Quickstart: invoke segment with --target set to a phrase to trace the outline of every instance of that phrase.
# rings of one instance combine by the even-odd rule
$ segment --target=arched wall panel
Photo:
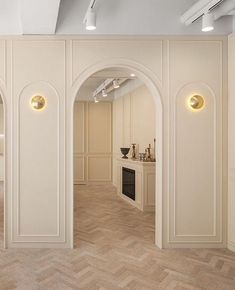
[[[157,115],[156,122],[158,155],[156,224],[158,232],[156,236],[157,245],[165,247],[224,247],[226,243],[226,213],[227,143],[226,139],[227,89],[227,39],[222,37],[184,38],[177,38],[96,39],[84,39],[77,37],[23,37],[0,40],[0,82],[5,84],[7,142],[6,146],[7,158],[7,187],[6,191],[7,237],[7,247],[72,247],[73,243],[73,147],[72,143],[73,121],[73,105],[75,97],[82,83],[93,73],[99,70],[115,66],[131,69],[144,82],[155,99]],[[192,114],[185,107],[185,98],[196,91],[204,95],[209,105],[202,115]],[[31,111],[28,102],[31,96],[38,93],[45,94],[48,99],[48,110],[42,111],[40,116]],[[200,181],[197,192],[195,188],[196,182],[188,160],[184,156],[193,156],[192,162],[200,173]],[[187,208],[190,199],[196,203],[195,209],[191,205]],[[197,158],[198,148],[204,159]],[[198,143],[191,141],[195,139],[204,139]],[[202,196],[201,205],[201,217],[199,209]],[[38,174],[42,183],[38,182]]]
[[[177,241],[185,241],[186,239],[190,242],[205,242],[213,240],[219,243],[222,241],[222,230],[220,222],[222,219],[222,179],[221,175],[222,157],[222,146],[221,142],[222,138],[221,134],[222,112],[218,102],[214,93],[206,84],[198,83],[185,85],[175,97],[174,114],[174,174],[173,199],[171,205],[172,218],[171,227],[171,238]],[[203,108],[197,111],[193,110],[189,105],[189,99],[194,95],[201,95],[205,102]]]

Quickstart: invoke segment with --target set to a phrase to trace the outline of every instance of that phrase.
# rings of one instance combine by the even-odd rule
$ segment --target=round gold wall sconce
[[[198,95],[194,95],[190,97],[189,100],[189,107],[194,110],[199,110],[203,108],[205,103],[204,98],[202,96]]]
[[[46,98],[42,96],[38,95],[34,96],[31,99],[31,107],[35,110],[43,110],[45,108],[46,104]]]

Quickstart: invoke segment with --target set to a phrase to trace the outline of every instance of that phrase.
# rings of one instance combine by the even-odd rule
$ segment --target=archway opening
[[[78,85],[74,106],[73,124],[74,128],[74,201],[75,206],[74,227],[74,245],[79,247],[81,235],[83,240],[87,240],[87,232],[91,226],[83,219],[83,223],[89,227],[87,229],[83,228],[79,220],[79,214],[85,213],[91,204],[92,190],[94,199],[97,193],[107,190],[106,199],[99,203],[87,216],[86,220],[94,214],[99,216],[100,212],[95,212],[99,206],[109,203],[108,192],[112,191],[108,185],[116,187],[116,197],[121,198],[130,206],[149,216],[152,214],[153,226],[152,242],[162,247],[162,144],[162,107],[159,93],[155,84],[147,75],[131,67],[118,65],[95,70]],[[124,190],[124,180],[131,181],[135,183],[131,185],[136,194],[134,198],[129,195],[128,189]],[[129,159],[122,159],[120,147],[130,148]],[[82,206],[82,199],[79,203],[79,186],[85,201]],[[152,167],[154,171],[153,179],[150,172],[145,172]],[[148,191],[151,186],[153,190],[153,197]],[[86,185],[92,187],[88,193]],[[108,215],[103,212],[103,218]],[[120,84],[116,87],[116,80]],[[144,161],[137,160],[144,157]],[[124,168],[130,172],[124,172]],[[136,144],[135,149],[132,144]],[[120,116],[120,107],[122,111]]]

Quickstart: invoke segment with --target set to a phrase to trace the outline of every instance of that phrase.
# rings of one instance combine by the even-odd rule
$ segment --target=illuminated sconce
[[[194,95],[190,97],[188,103],[190,108],[194,110],[198,110],[203,108],[205,103],[204,98],[202,96],[198,95]]]
[[[35,110],[43,110],[45,108],[46,104],[46,98],[42,96],[38,95],[34,96],[33,96],[31,100],[31,107]]]

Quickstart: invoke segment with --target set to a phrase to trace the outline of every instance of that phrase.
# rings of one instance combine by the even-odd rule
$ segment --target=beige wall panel
[[[104,176],[105,178],[100,178],[100,169],[96,162],[89,162],[90,158],[98,157],[99,158],[101,154],[104,159],[105,160],[110,157],[112,146],[112,106],[111,102],[90,103],[88,102],[76,102],[74,109],[74,119],[76,123],[76,128],[74,125],[74,182],[83,184],[89,182],[89,176],[91,176],[92,180],[98,181],[101,179],[103,181],[108,180],[109,182],[112,175],[112,168],[105,169]],[[108,169],[111,170],[111,172],[107,173]],[[80,150],[84,147],[84,149]]]
[[[192,83],[199,83],[203,82],[210,86],[216,92],[221,93],[222,71],[222,41],[192,41],[170,41],[169,56],[170,72],[170,88],[171,96],[174,96],[185,84]]]
[[[150,174],[150,172],[147,176],[147,182],[146,180],[147,188],[147,194],[146,198],[147,196],[146,204],[151,205],[155,205],[155,181],[156,179],[154,174]]]
[[[85,157],[83,156],[78,156],[74,155],[74,182],[75,184],[84,183],[85,181]]]
[[[4,87],[4,85],[6,85],[6,57],[7,59],[6,50],[6,41],[4,40],[0,40],[0,81]]]
[[[59,142],[59,97],[47,86],[38,84],[23,92],[19,101],[19,154],[19,181],[17,209],[18,215],[16,218],[18,226],[17,232],[19,236],[38,236],[42,235],[49,236],[57,236],[59,231],[59,221],[58,219],[60,187],[59,178]],[[32,94],[35,88],[40,88],[48,98],[48,104],[45,110],[36,112],[28,105]]]
[[[29,84],[32,82],[42,80],[47,82],[56,87],[57,91],[61,93],[65,93],[65,77],[66,79],[65,70],[65,40],[59,40],[55,41],[51,40],[27,40],[29,41],[23,40],[25,41],[13,41],[12,47],[13,69],[13,86],[14,90],[18,95],[24,86]]]
[[[116,153],[120,154],[120,148],[124,146],[124,135],[123,131],[124,123],[123,101],[123,99],[121,98],[117,98],[113,103],[113,152]]]
[[[112,109],[112,115],[113,129],[112,131],[113,139],[113,183],[116,187],[117,185],[117,167],[116,160],[117,156],[120,156],[120,148],[123,147],[123,100],[122,98],[118,98],[113,102]]]
[[[132,142],[137,143],[137,151],[143,152],[150,142],[153,147],[153,140],[155,136],[155,106],[153,98],[149,92],[146,86],[143,85],[125,95],[114,100],[113,105],[113,148],[114,152],[113,159],[113,181],[114,185],[117,185],[116,158],[122,156],[120,152],[120,147],[131,147]]]
[[[103,103],[88,103],[88,125],[87,123],[88,129],[88,137],[87,141],[88,151],[89,154],[95,153],[102,154],[111,153],[112,147],[112,124],[111,103]]]
[[[222,112],[223,82],[222,75],[223,69],[222,46],[222,42],[216,41],[170,41],[169,60],[170,116],[170,179],[174,182],[170,183],[169,209],[170,223],[170,241],[187,241],[203,243],[205,241],[215,241],[219,243],[223,240],[223,232],[221,226],[223,217],[222,212],[223,200],[222,181]],[[192,113],[187,106],[187,101],[190,96],[196,93],[203,95],[206,101],[206,106],[204,110]]]
[[[30,247],[45,247],[50,244],[64,247],[70,243],[68,236],[65,242],[65,126],[65,100],[64,96],[65,90],[65,41],[35,40],[16,40],[12,42],[12,77],[13,111],[14,119],[13,152],[14,156],[13,167],[13,188],[14,194],[12,204],[13,208],[7,213],[12,215],[12,227],[13,238],[9,229],[9,240],[12,246],[27,244]],[[30,98],[37,93],[46,97],[47,101],[46,109],[42,111],[34,111],[30,106]]]
[[[88,159],[88,166],[89,170],[87,174],[88,174],[88,182],[111,182],[112,180],[112,158],[107,156],[89,156]]]
[[[90,40],[87,41],[83,40],[74,40],[72,46],[72,51],[73,59],[72,68],[73,82],[78,77],[79,73],[83,72],[85,68],[90,66],[95,63],[104,59],[107,59],[119,56],[125,58],[138,62],[144,65],[151,70],[155,72],[157,76],[160,84],[162,80],[162,40],[145,41],[113,40],[108,41],[106,40],[103,41],[101,40],[94,41]],[[94,51],[94,46],[95,48],[95,54]]]
[[[234,34],[229,37],[229,59],[228,57],[229,63],[229,106],[228,104],[229,110],[229,144],[228,161],[229,159],[228,170],[229,191],[228,196],[228,244],[229,248],[235,252],[235,83],[234,79],[235,73],[235,36]]]
[[[113,108],[114,124],[113,128],[114,148],[115,152],[120,155],[120,147],[125,146],[130,147],[132,142],[137,144],[139,152],[144,152],[145,148],[148,147],[149,143],[153,144],[153,140],[155,137],[156,132],[155,131],[155,104],[153,98],[148,90],[146,86],[141,86],[133,91],[119,98],[114,101],[114,110]],[[122,146],[121,140],[124,140]]]
[[[153,146],[156,135],[155,128],[156,128],[155,107],[154,99],[151,95],[146,86],[142,86],[131,93],[132,103],[132,110],[131,108],[132,116],[132,142],[137,144],[139,152],[145,152],[145,147],[146,149],[150,143]]]
[[[123,139],[124,137],[123,143],[124,147],[131,147],[131,118],[132,120],[131,111],[131,96],[132,95],[128,94],[123,99]]]
[[[215,127],[215,106],[213,96],[208,93],[205,95],[206,108],[200,112],[194,112],[190,110],[187,105],[187,95],[185,91],[176,98],[176,108],[175,129],[176,135],[175,154],[175,162],[177,165],[177,170],[175,173],[175,218],[175,235],[188,236],[195,235],[202,236],[207,235],[212,237],[215,233],[217,223],[216,216],[216,177],[214,169],[216,168],[216,149],[214,141],[216,132]]]
[[[84,153],[85,149],[85,103],[83,102],[75,102],[74,107],[74,152],[75,154]]]

